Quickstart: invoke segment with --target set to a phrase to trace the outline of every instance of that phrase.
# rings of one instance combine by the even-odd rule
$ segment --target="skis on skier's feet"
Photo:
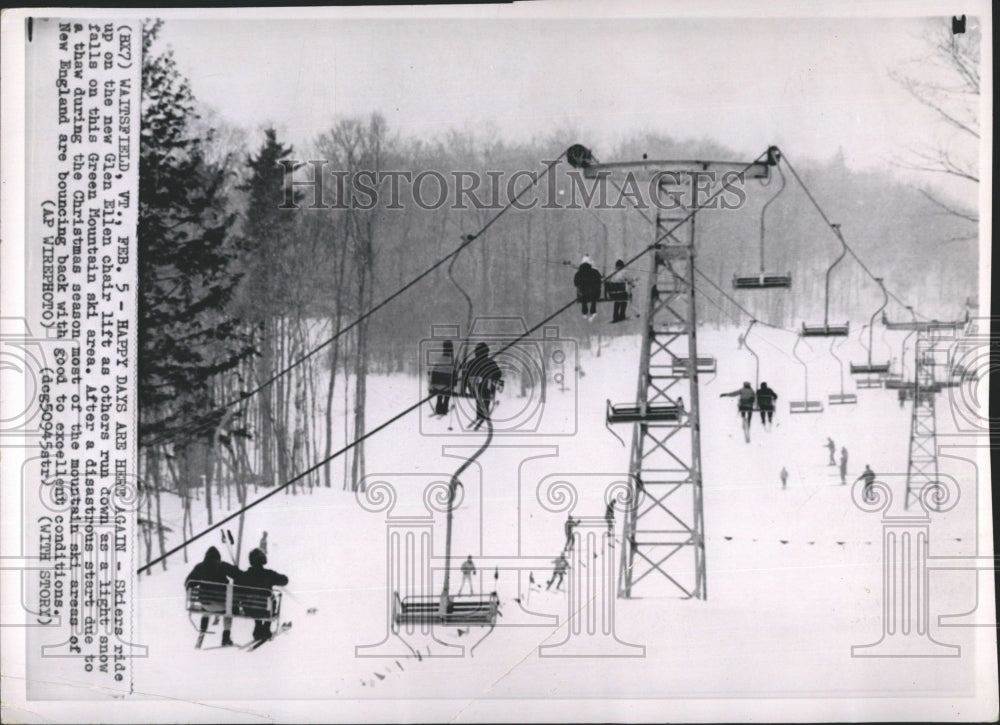
[[[251,642],[246,651],[254,651],[262,645],[274,639],[278,636],[290,630],[292,623],[290,622],[284,622],[277,631],[273,633],[266,639],[256,639]]]
[[[258,640],[252,640],[249,642],[244,644],[234,643],[223,645],[222,644],[201,648],[205,651],[221,649],[244,650]]]

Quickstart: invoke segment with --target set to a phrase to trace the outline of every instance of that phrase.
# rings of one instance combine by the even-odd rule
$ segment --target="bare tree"
[[[951,19],[936,21],[926,34],[927,54],[909,64],[907,70],[890,70],[890,76],[918,102],[933,112],[948,134],[931,145],[910,149],[908,159],[898,163],[904,168],[945,176],[975,185],[979,183],[978,154],[980,138],[979,110],[980,98],[980,25],[977,18],[969,18],[964,33],[953,33]],[[919,192],[943,212],[975,223],[979,222],[977,211],[944,199],[936,193],[921,188]]]

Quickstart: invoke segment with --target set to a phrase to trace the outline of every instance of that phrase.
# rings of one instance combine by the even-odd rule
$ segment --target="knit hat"
[[[252,566],[263,566],[267,564],[267,558],[265,553],[260,548],[254,548],[249,554],[249,561]]]

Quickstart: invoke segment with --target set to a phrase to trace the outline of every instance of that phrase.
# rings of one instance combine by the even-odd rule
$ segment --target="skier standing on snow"
[[[835,451],[836,449],[835,444],[832,439],[828,437],[825,447],[827,447],[829,452],[829,461],[828,465],[835,466],[836,464],[834,457]]]
[[[871,490],[877,476],[867,463],[865,469],[861,475],[855,481],[864,479],[864,483],[863,496],[865,501],[870,501],[872,498]]]
[[[564,552],[571,551],[573,543],[573,529],[580,523],[580,519],[574,519],[569,515],[564,525],[564,530],[566,537],[566,541],[564,545]]]
[[[480,342],[475,346],[474,357],[467,367],[467,376],[470,387],[476,401],[476,419],[472,427],[477,431],[483,422],[490,421],[490,411],[497,392],[503,389],[502,371],[489,354],[489,348],[486,343]]]
[[[208,582],[220,585],[223,590],[230,578],[236,583],[242,574],[239,568],[227,562],[222,561],[221,555],[216,547],[210,546],[206,552],[202,561],[196,565],[185,579],[185,588],[189,586],[191,582]],[[232,616],[225,614],[223,622],[224,626],[221,643],[223,647],[232,645],[231,632]],[[225,613],[225,604],[220,602],[216,605],[205,604],[205,608],[220,613]],[[203,615],[200,624],[200,632],[202,637],[207,630],[209,621],[208,615]]]
[[[243,573],[237,580],[238,585],[270,590],[273,586],[286,586],[289,580],[287,576],[265,568],[267,561],[266,554],[258,547],[249,553],[250,568]],[[253,635],[254,640],[265,641],[271,638],[270,620],[255,620],[255,625]]]
[[[756,401],[759,409],[762,426],[766,428],[769,424],[773,424],[773,416],[775,408],[775,402],[778,398],[777,394],[773,389],[769,388],[766,382],[761,382],[756,394]]]
[[[842,485],[846,485],[846,475],[847,469],[848,453],[846,447],[842,447],[840,454],[840,474],[842,482]]]
[[[788,476],[789,475],[787,470],[784,466],[779,473],[782,485],[782,489],[786,488]]]
[[[600,272],[594,268],[589,256],[585,254],[574,277],[574,282],[577,292],[577,298],[581,302],[583,315],[590,321],[596,316],[596,304],[601,295],[602,276]]]
[[[557,576],[559,580],[556,591],[561,591],[561,586],[563,582],[565,574],[569,567],[568,562],[563,554],[561,554],[557,559],[553,561],[556,565],[552,575],[546,586],[546,590],[549,590]]]
[[[461,566],[462,578],[462,582],[458,594],[460,595],[464,589],[466,581],[468,581],[471,595],[474,591],[472,576],[476,574],[477,570],[470,554]]]
[[[727,393],[723,393],[718,397],[729,397],[738,396],[738,410],[741,417],[744,434],[747,442],[749,442],[749,433],[756,396],[753,388],[749,382],[745,381],[740,389]]]

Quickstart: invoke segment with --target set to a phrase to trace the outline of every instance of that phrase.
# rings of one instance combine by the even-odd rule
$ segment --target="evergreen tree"
[[[158,21],[144,30],[139,188],[138,255],[139,276],[139,392],[140,444],[147,445],[169,441],[179,450],[196,441],[210,443],[223,411],[214,410],[213,377],[235,367],[251,350],[237,319],[227,314],[227,305],[239,280],[235,263],[240,245],[230,233],[234,220],[223,191],[227,170],[206,160],[202,141],[188,126],[196,118],[195,101],[186,79],[180,73],[171,52],[151,52],[162,21]]]
[[[285,168],[280,162],[291,157],[292,149],[281,144],[274,129],[269,127],[265,132],[265,139],[256,156],[249,156],[246,163],[249,174],[247,182],[237,187],[246,194],[246,209],[243,218],[243,230],[246,272],[238,299],[241,316],[253,327],[258,355],[255,367],[257,385],[268,384],[258,395],[260,414],[261,473],[265,481],[273,482],[276,469],[282,482],[290,476],[284,415],[288,382],[285,375],[270,382],[279,368],[284,367],[285,324],[296,309],[302,280],[303,259],[295,259],[297,237],[294,225],[294,210],[281,208],[285,199]],[[272,445],[276,447],[278,462],[276,467]],[[298,202],[300,194],[295,193],[292,200]]]

